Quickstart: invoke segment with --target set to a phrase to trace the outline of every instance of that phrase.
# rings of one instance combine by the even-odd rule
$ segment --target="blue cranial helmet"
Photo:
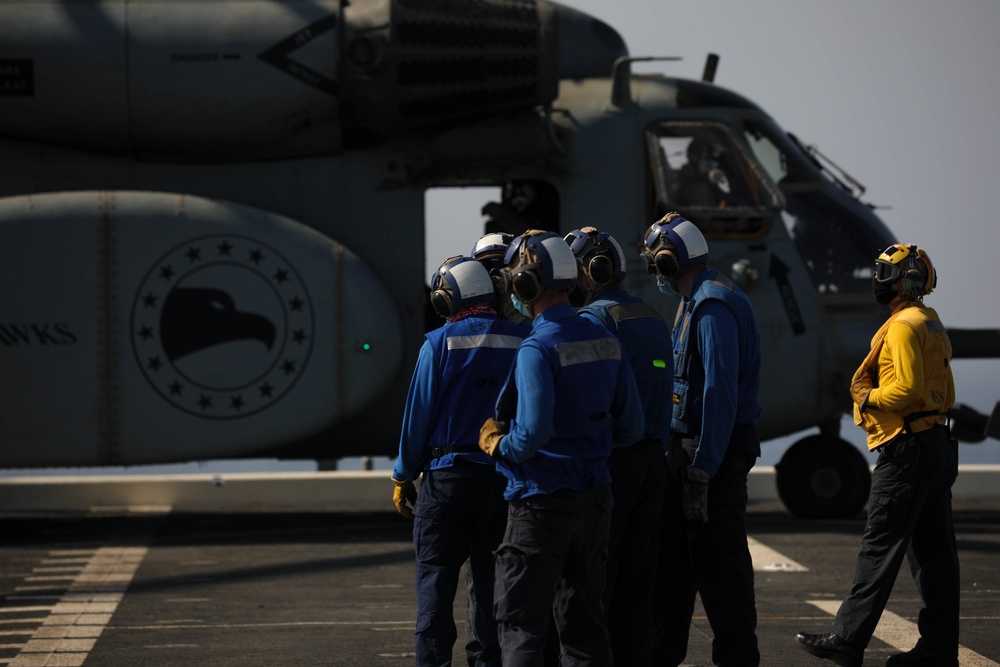
[[[644,236],[644,249],[641,254],[649,273],[662,276],[667,281],[675,280],[679,274],[688,268],[706,263],[708,259],[708,249],[707,242],[699,229],[691,222],[675,213],[669,213],[650,226]]]
[[[539,230],[529,230],[511,242],[504,259],[504,263],[510,275],[511,290],[524,304],[531,304],[547,291],[568,291],[575,286],[578,276],[578,264],[568,244],[554,232]]]
[[[505,255],[510,244],[514,239],[513,235],[503,232],[493,232],[486,234],[479,239],[471,251],[470,256],[485,265],[492,276],[503,268]]]
[[[571,250],[580,263],[581,270],[588,279],[593,282],[594,287],[599,288],[609,285],[613,281],[622,282],[626,275],[626,263],[623,250],[620,245],[609,233],[600,231],[594,227],[589,226],[571,231],[564,239],[569,245]]]
[[[469,257],[457,256],[445,260],[431,277],[431,290],[430,297],[431,303],[437,313],[444,318],[452,317],[462,310],[475,305],[493,303],[495,299],[494,287],[488,271],[481,263]]]

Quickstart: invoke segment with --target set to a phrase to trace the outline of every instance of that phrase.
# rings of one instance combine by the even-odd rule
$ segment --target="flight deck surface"
[[[331,665],[367,667],[412,665],[415,601],[410,523],[392,512],[176,512],[164,507],[136,507],[88,513],[0,512],[0,666],[53,665],[99,665],[103,667]],[[747,518],[755,564],[761,665],[832,665],[809,657],[795,645],[795,632],[828,632],[838,603],[849,588],[864,519],[809,521],[792,518],[777,502],[753,503]],[[956,501],[955,521],[962,568],[961,666],[1000,665],[1000,573],[995,566],[1000,552],[1000,501]],[[865,655],[865,667],[883,665],[888,654],[915,642],[919,599],[905,564],[882,622]],[[711,631],[700,604],[695,613],[687,665],[711,665]],[[460,593],[455,608],[459,634],[454,665],[464,665],[462,641],[465,635],[464,596]]]

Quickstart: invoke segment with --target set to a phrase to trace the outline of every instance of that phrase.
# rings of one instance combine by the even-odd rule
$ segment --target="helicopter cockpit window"
[[[749,120],[745,120],[743,128],[744,138],[759,163],[772,181],[785,191],[787,186],[794,184],[800,186],[810,183],[815,189],[824,186],[830,181],[818,167],[797,149],[785,133],[772,124]]]
[[[800,255],[821,298],[827,301],[846,301],[859,298],[866,300],[870,298],[872,266],[871,249],[886,245],[872,224],[831,200],[827,191],[834,181],[779,128],[770,121],[748,120],[743,124],[744,136],[754,155],[771,180],[778,185],[786,202],[781,218]]]
[[[777,206],[777,197],[760,176],[757,169],[722,124],[673,122],[659,125],[649,133],[656,213],[678,210],[695,220],[706,233],[731,234],[760,234],[769,215],[762,209]]]
[[[788,166],[785,154],[779,150],[777,146],[769,140],[766,135],[747,131],[746,135],[751,149],[770,178],[776,183],[781,183],[788,175]]]

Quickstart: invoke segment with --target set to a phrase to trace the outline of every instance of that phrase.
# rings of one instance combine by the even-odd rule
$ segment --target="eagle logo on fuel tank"
[[[131,320],[132,344],[137,364],[152,387],[171,404],[189,414],[210,419],[237,419],[261,412],[285,396],[303,373],[313,347],[314,315],[306,286],[290,262],[274,249],[252,238],[230,235],[208,235],[185,241],[162,256],[146,274],[133,302]]]

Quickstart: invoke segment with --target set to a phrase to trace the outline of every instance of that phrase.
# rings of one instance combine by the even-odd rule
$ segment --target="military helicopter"
[[[487,230],[558,229],[596,224],[633,248],[650,222],[673,209],[695,222],[711,240],[711,263],[738,281],[755,302],[764,349],[761,436],[765,440],[815,427],[820,431],[791,446],[778,467],[778,493],[797,516],[850,516],[867,502],[868,462],[838,434],[848,379],[884,314],[869,297],[873,254],[895,240],[846,172],[783,129],[750,100],[713,83],[717,57],[709,56],[701,81],[632,72],[633,58],[619,34],[603,21],[549,0],[264,0],[143,3],[42,1],[0,4],[0,280],[0,374],[3,384],[0,468],[132,465],[246,457],[315,458],[394,454],[406,388],[428,322],[424,246],[424,192],[442,186],[496,186],[503,196],[486,205],[487,226],[469,225],[469,247]],[[995,330],[951,332],[957,356],[999,356]],[[675,306],[644,275],[636,253],[629,257],[628,288],[672,317]],[[1000,421],[967,410],[954,429],[969,440],[997,437]]]

